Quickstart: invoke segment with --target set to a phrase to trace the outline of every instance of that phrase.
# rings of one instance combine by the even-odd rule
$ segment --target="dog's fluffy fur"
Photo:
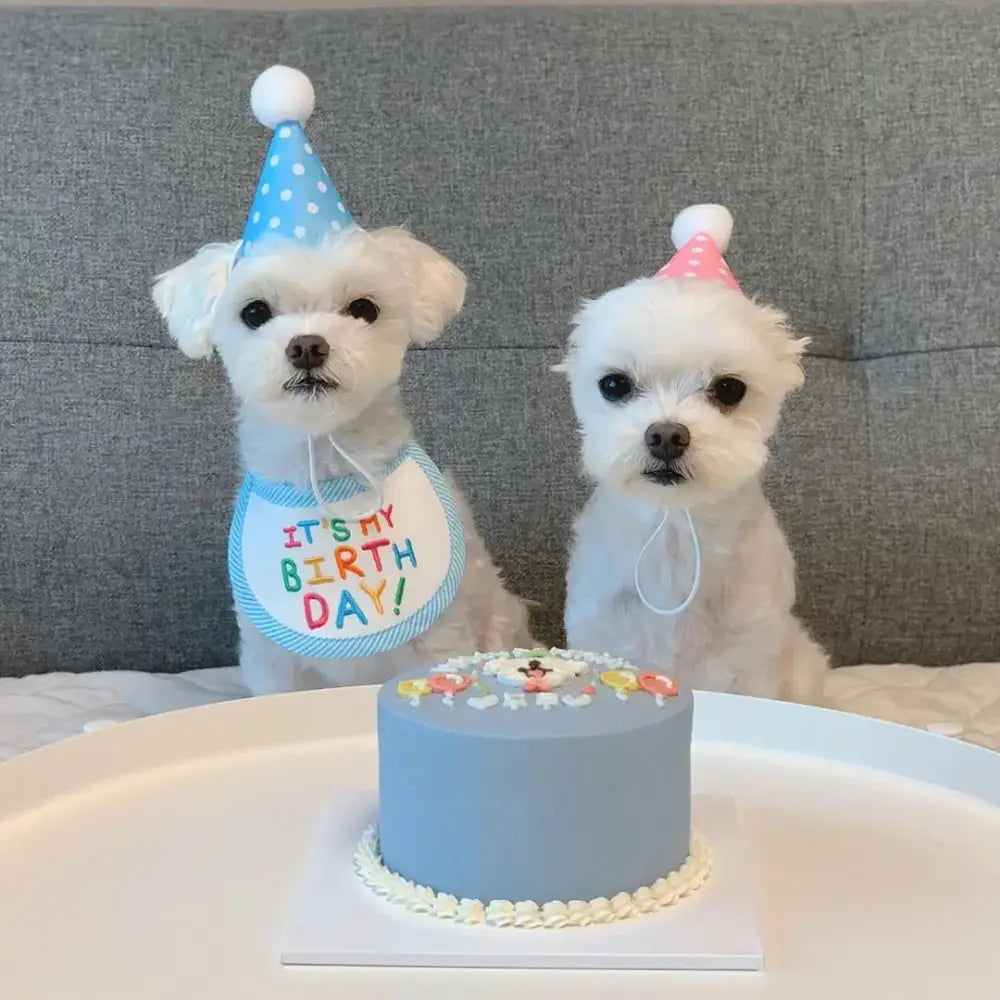
[[[368,471],[377,472],[413,434],[400,399],[399,384],[407,347],[432,342],[463,305],[466,278],[453,264],[405,231],[351,229],[319,248],[283,247],[265,256],[245,259],[231,269],[236,243],[211,244],[156,280],[153,297],[180,349],[190,357],[205,358],[218,351],[239,405],[239,450],[245,470],[309,490],[307,439],[313,435],[320,478],[354,473],[327,443],[328,433]],[[468,652],[533,645],[522,603],[506,590],[473,521],[471,511],[454,482],[448,480],[461,512],[467,547],[466,569],[454,602],[426,633],[388,654],[346,661],[308,659],[285,651],[238,614],[241,637],[240,663],[247,686],[255,693],[273,693],[309,687],[379,682],[416,664],[429,666]],[[284,351],[291,337],[306,334],[320,335],[330,347],[324,366],[314,372],[327,383],[305,393]],[[275,317],[253,331],[241,322],[240,311],[252,300],[265,300]],[[349,302],[363,296],[379,306],[379,317],[371,326],[345,312]]]
[[[804,382],[799,360],[806,341],[794,338],[782,313],[755,303],[722,284],[698,280],[663,278],[638,280],[585,304],[575,320],[565,365],[582,437],[583,468],[597,486],[576,523],[568,577],[566,628],[570,647],[605,650],[667,673],[692,687],[819,703],[827,660],[792,614],[795,590],[793,557],[759,483],[785,396]],[[702,549],[702,580],[694,602],[676,618],[654,614],[641,603],[634,586],[634,562],[666,509],[670,509],[667,526],[644,555],[640,580],[649,601],[662,609],[678,606],[688,594],[693,574],[693,550],[684,511],[691,511]],[[687,427],[691,442],[679,460],[654,460],[645,442],[646,428],[666,420]],[[738,405],[726,407],[713,398],[713,382],[728,375],[746,383],[746,395]],[[598,385],[608,374],[625,375],[635,387],[623,401],[608,402]]]

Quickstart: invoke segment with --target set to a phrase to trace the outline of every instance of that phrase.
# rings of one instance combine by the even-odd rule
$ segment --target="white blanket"
[[[191,671],[177,675],[128,672],[102,672],[78,675],[62,673],[0,679],[0,761],[73,735],[144,716],[248,696],[235,668]],[[1000,664],[973,664],[941,669],[903,665],[850,667],[834,671],[826,687],[830,707],[927,729],[1000,750]]]
[[[826,687],[826,697],[830,707],[929,730],[1000,751],[1000,663],[974,663],[944,668],[930,668],[907,665],[857,666],[833,671]]]
[[[53,673],[16,678],[0,678],[0,761],[64,738],[106,726],[146,716],[248,696],[236,668],[191,671],[180,674],[154,674],[126,671],[110,671],[81,674]]]

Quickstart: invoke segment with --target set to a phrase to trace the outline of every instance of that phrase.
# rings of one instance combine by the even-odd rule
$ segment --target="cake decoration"
[[[558,929],[589,926],[638,917],[675,904],[701,887],[709,876],[712,864],[711,850],[705,838],[695,831],[691,832],[690,853],[681,867],[632,893],[620,892],[611,898],[601,897],[585,900],[535,902],[525,901],[463,899],[416,884],[389,870],[382,861],[376,828],[372,826],[366,829],[354,855],[354,870],[367,887],[388,901],[405,907],[412,912],[427,914],[464,924],[525,929]]]
[[[467,703],[471,708],[482,711],[495,707],[501,702],[497,695],[491,693],[484,696],[474,696],[467,699]]]
[[[397,693],[416,707],[429,695],[440,695],[444,705],[455,705],[455,695],[470,691],[466,702],[471,708],[481,711],[500,705],[513,711],[535,706],[547,712],[561,705],[576,709],[592,704],[598,688],[588,680],[577,690],[558,694],[553,691],[583,677],[591,668],[588,663],[557,650],[515,650],[513,655],[479,654],[467,660],[453,659],[428,678],[413,678],[398,682]],[[680,693],[677,683],[667,675],[651,672],[636,673],[621,661],[607,657],[603,665],[610,667],[597,674],[599,682],[613,691],[619,700],[626,701],[631,693],[642,691],[654,697],[660,707]],[[507,687],[520,688],[520,692],[496,692],[486,681]],[[535,694],[533,703],[525,696]]]
[[[419,706],[421,697],[430,694],[432,690],[430,683],[424,678],[414,678],[401,681],[397,684],[397,693],[410,701],[411,705]]]
[[[601,673],[598,678],[604,685],[614,690],[617,697],[622,700],[627,700],[629,693],[640,689],[635,672],[624,669],[612,669]]]
[[[543,656],[517,657],[503,657],[487,660],[483,667],[483,673],[495,676],[500,684],[512,687],[518,687],[527,692],[544,692],[563,685],[584,673],[588,668],[587,663],[547,654]]]
[[[472,678],[456,673],[441,673],[430,676],[429,685],[432,691],[443,695],[443,703],[450,705],[454,703],[454,695],[468,688],[472,683]]]
[[[650,672],[640,673],[637,680],[640,688],[644,691],[655,696],[656,704],[663,706],[667,697],[676,697],[679,693],[679,688],[674,680],[664,675]]]
[[[538,676],[528,676],[523,685],[523,690],[528,693],[536,693],[549,692],[551,689],[549,682],[544,677]]]

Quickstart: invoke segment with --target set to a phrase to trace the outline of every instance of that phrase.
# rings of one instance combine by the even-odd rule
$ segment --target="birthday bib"
[[[259,630],[281,646],[303,656],[328,659],[358,658],[384,653],[424,633],[453,601],[465,566],[465,538],[457,508],[438,468],[415,442],[406,443],[381,478],[382,503],[367,484],[354,475],[321,481],[322,506],[312,492],[247,474],[235,506],[229,541],[230,578],[237,606]]]

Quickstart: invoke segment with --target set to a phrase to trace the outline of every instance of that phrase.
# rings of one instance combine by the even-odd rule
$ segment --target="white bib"
[[[381,483],[383,501],[379,510],[359,520],[358,514],[373,507],[378,499],[368,485],[354,475],[325,480],[318,485],[325,504],[320,506],[312,492],[249,475],[245,476],[234,511],[229,537],[229,572],[236,605],[259,630],[281,646],[303,656],[327,659],[359,658],[386,652],[425,632],[453,601],[465,567],[465,536],[457,508],[438,468],[419,446],[409,441],[385,469]]]

